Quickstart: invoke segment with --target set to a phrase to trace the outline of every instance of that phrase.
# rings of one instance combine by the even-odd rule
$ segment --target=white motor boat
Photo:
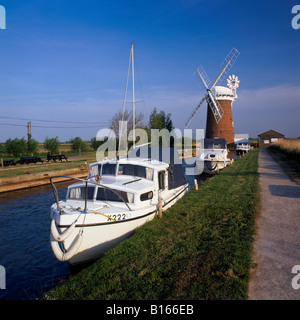
[[[215,139],[206,138],[204,141],[204,148],[201,153],[201,148],[200,150],[199,157],[196,161],[196,167],[197,165],[196,172],[202,172],[209,174],[214,174],[219,173],[219,171],[232,163],[233,159],[228,158],[228,152],[227,148],[226,139]],[[199,168],[203,168],[203,171],[201,169]]]
[[[188,190],[188,185],[185,179],[176,149],[168,148],[171,154],[170,163],[163,162],[161,156],[163,148],[135,148],[133,153],[129,154],[126,158],[99,161],[90,165],[87,179],[72,178],[79,181],[68,187],[66,198],[63,202],[59,200],[57,191],[53,180],[56,176],[50,178],[56,201],[51,207],[50,219],[51,223],[50,239],[53,252],[57,259],[61,261],[69,261],[72,265],[97,258],[107,250],[131,235],[136,228],[154,218],[161,206],[164,211],[185,195]],[[148,156],[144,156],[146,151]]]
[[[243,155],[245,153],[249,152],[251,149],[251,145],[249,141],[247,140],[242,140],[237,142],[236,143],[236,154],[239,155]]]

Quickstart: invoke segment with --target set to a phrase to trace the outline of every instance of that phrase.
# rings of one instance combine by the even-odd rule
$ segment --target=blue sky
[[[212,81],[220,70],[220,64],[233,46],[241,53],[230,73],[238,75],[241,82],[238,91],[238,98],[233,105],[233,115],[236,133],[249,133],[251,137],[270,129],[278,131],[289,137],[299,137],[300,103],[300,29],[294,30],[291,25],[292,15],[291,10],[299,1],[269,1],[205,0],[125,1],[32,0],[26,1],[0,0],[0,4],[6,8],[6,30],[0,30],[0,141],[17,137],[26,137],[26,119],[31,119],[33,138],[43,142],[46,136],[53,137],[58,136],[61,142],[77,136],[87,139],[95,137],[98,130],[105,127],[115,112],[122,108],[131,42],[134,42],[136,62],[136,98],[145,102],[137,104],[137,111],[144,113],[147,120],[153,107],[171,114],[174,126],[183,130],[186,119],[197,105],[205,92],[193,74],[199,64],[203,65]],[[203,105],[191,123],[190,128],[205,128],[206,105]],[[41,122],[35,120],[49,120],[54,122]]]

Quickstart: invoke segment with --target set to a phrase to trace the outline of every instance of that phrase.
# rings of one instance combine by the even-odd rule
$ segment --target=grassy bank
[[[259,203],[258,162],[258,150],[253,150],[218,175],[206,181],[198,190],[192,190],[189,195],[178,202],[164,214],[162,220],[155,219],[137,230],[136,234],[108,252],[91,266],[45,295],[49,299],[170,299],[246,299],[251,265],[251,254],[253,238],[255,227],[255,217],[258,211]]]
[[[268,150],[271,155],[282,167],[289,176],[293,180],[300,184],[300,139],[293,139],[291,140],[280,140],[275,143],[268,148]]]
[[[43,163],[18,165],[1,168],[0,166],[0,178],[11,177],[27,174],[45,172],[57,170],[64,170],[78,167],[83,166],[87,166],[85,165],[96,161],[96,154],[93,150],[93,152],[89,152],[81,155],[82,156],[69,156],[68,161],[47,162],[47,159]]]
[[[64,162],[58,163],[44,164],[26,165],[10,168],[5,170],[5,169],[0,170],[0,178],[4,178],[13,177],[21,175],[25,175],[52,171],[57,171],[76,168],[84,167],[88,166],[86,165],[87,161],[84,159],[85,160],[75,161]]]

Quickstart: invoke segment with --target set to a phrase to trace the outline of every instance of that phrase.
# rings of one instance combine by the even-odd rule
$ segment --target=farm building
[[[258,135],[259,139],[259,147],[261,148],[265,148],[267,147],[274,142],[276,142],[276,141],[284,138],[285,137],[284,135],[273,130],[269,130],[269,131],[262,133]]]

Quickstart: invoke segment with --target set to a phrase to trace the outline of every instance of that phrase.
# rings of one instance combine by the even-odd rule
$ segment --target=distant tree
[[[133,128],[133,122],[132,111],[125,110],[123,115],[122,110],[118,110],[112,118],[109,123],[110,127],[114,132],[117,138],[119,138],[119,121],[127,121],[127,137],[129,133]],[[135,118],[135,128],[145,128],[144,118],[144,114],[142,113],[136,113]]]
[[[149,128],[148,135],[150,135],[151,129],[159,129],[157,130],[167,129],[170,133],[174,128],[173,123],[171,119],[171,115],[170,113],[166,115],[164,111],[162,111],[158,112],[156,108],[154,108],[150,115],[149,120]],[[174,145],[174,138],[172,135],[170,138],[170,146],[173,147]],[[162,140],[160,137],[160,145],[162,145]]]
[[[170,113],[168,114],[167,115],[165,120],[165,124],[166,130],[167,128],[170,133],[174,128],[173,123],[171,119],[171,114]]]
[[[173,124],[171,119],[171,115],[170,113],[166,115],[164,111],[160,111],[159,114],[156,108],[154,108],[150,115],[149,120],[149,128],[152,129],[160,129],[158,130],[167,129],[168,131],[172,131],[174,129]]]
[[[99,147],[101,145],[105,142],[104,141],[100,141],[96,140],[96,138],[94,137],[92,138],[90,144],[91,142],[91,148],[96,151]]]
[[[12,139],[10,138],[6,140],[5,145],[5,152],[8,154],[13,154]]]
[[[38,141],[35,141],[37,140],[31,138],[31,140],[30,138],[27,142],[27,152],[28,154],[32,154],[36,152],[38,148]]]
[[[16,157],[24,155],[27,151],[27,143],[24,137],[21,139],[16,138],[14,139],[8,139],[5,143],[5,145],[6,153],[11,154]]]
[[[5,144],[2,144],[1,142],[0,147],[0,154],[1,156],[5,154],[6,152]]]
[[[158,129],[160,130],[165,128],[165,112],[163,111],[162,110],[159,114],[156,108],[154,108],[149,117],[149,128],[152,129]]]
[[[86,151],[88,148],[88,146],[86,142],[81,139],[83,138],[77,137],[74,138],[70,140],[71,144],[71,147],[72,151],[76,152],[80,154],[82,151]]]
[[[44,148],[49,151],[53,154],[58,153],[59,151],[60,142],[58,138],[59,137],[51,138],[46,137],[45,141],[44,142]]]

